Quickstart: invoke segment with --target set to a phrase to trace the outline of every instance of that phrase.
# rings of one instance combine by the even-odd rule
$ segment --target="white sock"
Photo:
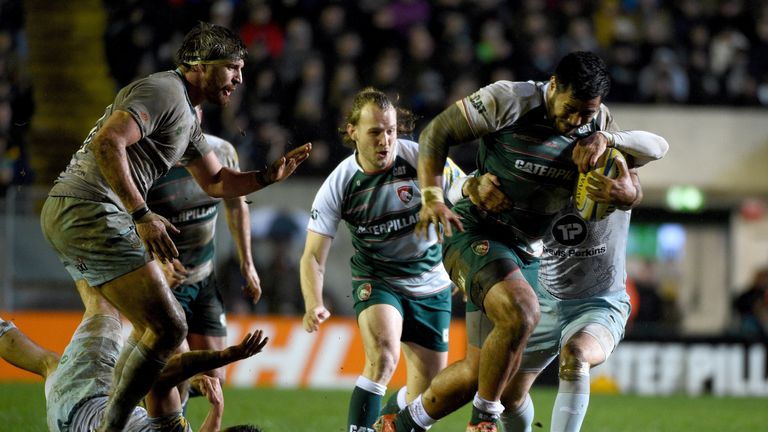
[[[355,385],[360,388],[364,390],[374,394],[383,396],[386,392],[387,387],[384,385],[375,382],[363,376],[359,376],[356,381]]]
[[[431,418],[424,408],[421,394],[415,400],[408,405],[408,409],[411,416],[415,423],[421,427],[427,429],[431,427],[437,420]]]
[[[506,432],[532,432],[532,425],[534,417],[534,405],[529,394],[526,394],[526,398],[520,407],[514,410],[506,410],[501,416],[502,423]]]
[[[398,391],[396,398],[397,404],[399,409],[401,410],[408,406],[406,395],[407,393],[407,387],[403,385]]]
[[[473,405],[481,411],[497,416],[501,414],[504,410],[504,407],[499,400],[493,401],[489,401],[482,398],[476,393],[473,401]]]
[[[585,417],[589,402],[590,392],[589,374],[579,374],[578,379],[574,381],[568,380],[560,380],[558,391],[552,413],[551,432],[578,432]]]

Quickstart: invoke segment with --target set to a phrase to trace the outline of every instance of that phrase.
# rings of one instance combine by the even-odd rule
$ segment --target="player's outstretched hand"
[[[438,201],[422,202],[419,220],[415,228],[415,233],[418,238],[428,238],[430,226],[435,230],[438,240],[441,244],[443,240],[443,233],[440,229],[441,224],[445,230],[444,234],[449,237],[453,235],[453,229],[463,232],[464,229],[459,217],[442,202]]]
[[[295,171],[298,166],[308,158],[312,148],[312,143],[306,143],[304,145],[292,150],[282,157],[271,164],[267,170],[265,177],[267,182],[269,184],[281,181],[290,176]]]
[[[572,153],[572,158],[581,173],[585,173],[596,167],[599,158],[605,151],[608,145],[608,140],[604,134],[596,132],[588,136],[577,141]]]
[[[150,211],[135,222],[137,233],[144,243],[148,251],[162,262],[168,262],[179,256],[178,250],[167,232],[178,234],[181,232],[164,217],[160,215]]]
[[[323,306],[318,306],[308,309],[305,313],[303,319],[303,326],[305,330],[310,333],[314,332],[319,330],[320,325],[328,319],[332,314]]]
[[[263,336],[263,330],[259,329],[252,333],[248,333],[244,338],[240,344],[231,346],[227,350],[234,360],[242,360],[257,354],[262,351],[269,340],[269,338]]]
[[[618,169],[618,175],[615,180],[596,171],[590,173],[588,180],[587,196],[596,202],[613,204],[620,207],[628,206],[632,205],[637,198],[638,191],[630,175],[630,171],[624,158],[616,158],[615,162]]]

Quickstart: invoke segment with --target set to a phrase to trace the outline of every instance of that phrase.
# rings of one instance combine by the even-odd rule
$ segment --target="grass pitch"
[[[768,431],[768,417],[767,400],[759,398],[723,398],[709,397],[691,398],[683,396],[657,397],[595,395],[591,397],[590,407],[582,430],[586,432],[695,432]],[[268,432],[344,432],[349,391],[336,391],[226,388],[224,426],[240,423],[255,423]],[[43,385],[39,383],[2,383],[0,387],[0,432],[46,432]],[[542,424],[533,431],[548,431],[550,414],[556,391],[551,388],[536,388],[532,395],[536,408],[536,422]],[[432,428],[430,432],[463,432],[469,416],[469,407],[449,416]],[[194,426],[200,425],[207,409],[205,401],[196,397],[190,404],[188,415]]]

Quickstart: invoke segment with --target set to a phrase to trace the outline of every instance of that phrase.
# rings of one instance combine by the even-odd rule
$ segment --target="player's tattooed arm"
[[[457,105],[453,104],[437,116],[429,123],[421,134],[419,140],[419,172],[431,173],[438,175],[442,173],[448,154],[449,147],[472,140],[476,137],[472,131],[467,120]]]
[[[418,175],[422,198],[422,206],[415,230],[417,236],[426,236],[431,226],[441,242],[443,233],[440,229],[440,225],[444,226],[446,236],[452,236],[452,226],[456,227],[459,231],[463,231],[463,227],[457,215],[452,212],[445,204],[443,199],[444,195],[442,174],[447,158],[449,147],[469,141],[475,138],[468,121],[455,103],[445,110],[429,123],[420,136],[419,141]]]

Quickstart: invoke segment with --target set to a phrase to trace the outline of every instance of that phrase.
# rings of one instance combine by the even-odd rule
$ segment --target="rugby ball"
[[[575,209],[584,220],[589,221],[597,221],[605,218],[615,211],[615,205],[603,203],[598,203],[589,198],[587,194],[589,179],[594,172],[598,172],[610,178],[614,178],[618,177],[619,171],[616,161],[619,158],[624,159],[623,155],[617,150],[613,148],[607,148],[598,161],[597,168],[586,173],[580,173],[575,188],[573,196]]]

